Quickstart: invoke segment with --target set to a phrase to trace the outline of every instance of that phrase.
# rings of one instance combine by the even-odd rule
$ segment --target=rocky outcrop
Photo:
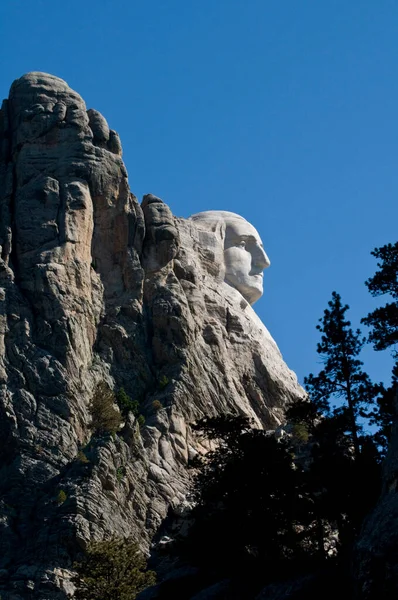
[[[65,598],[74,592],[69,573],[78,550],[89,540],[114,535],[134,535],[146,550],[167,514],[181,512],[186,502],[190,460],[204,449],[190,431],[190,424],[202,416],[232,412],[250,416],[257,427],[274,428],[283,420],[285,407],[303,394],[293,373],[289,371],[268,331],[242,296],[223,281],[223,250],[216,232],[204,231],[191,220],[177,219],[160,199],[148,194],[140,205],[130,191],[119,138],[99,112],[86,109],[83,99],[62,80],[44,73],[31,73],[15,81],[0,113],[0,594],[4,600]],[[89,404],[98,382],[106,382],[114,391],[122,387],[138,402],[146,424],[140,427],[131,414],[115,436],[91,440]],[[83,448],[89,462],[78,459]]]

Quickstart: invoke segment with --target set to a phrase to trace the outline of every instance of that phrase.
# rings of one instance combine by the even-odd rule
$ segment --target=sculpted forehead
[[[227,211],[205,211],[195,214],[190,217],[195,222],[201,223],[210,229],[216,229],[218,225],[222,224],[225,228],[225,245],[226,247],[243,238],[250,238],[257,242],[262,247],[261,239],[256,229],[245,219],[241,216],[235,213]]]
[[[225,243],[226,247],[229,243],[243,239],[255,241],[262,247],[261,239],[258,232],[252,225],[242,218],[236,219],[231,218],[225,222],[226,228],[226,234]]]
[[[242,232],[245,230],[251,234],[249,235],[254,235],[259,239],[259,235],[256,229],[245,219],[241,216],[235,213],[227,211],[218,211],[205,211],[195,214],[190,217],[193,221],[200,222],[208,226],[215,225],[222,223],[227,227],[237,232]]]

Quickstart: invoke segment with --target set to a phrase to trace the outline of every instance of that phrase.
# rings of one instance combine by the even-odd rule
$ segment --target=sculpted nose
[[[265,269],[270,266],[270,261],[268,257],[263,248],[257,246],[256,250],[257,250],[254,257],[254,265],[259,268],[264,269]]]

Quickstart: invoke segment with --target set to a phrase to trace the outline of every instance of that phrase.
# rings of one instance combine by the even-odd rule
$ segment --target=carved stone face
[[[207,229],[215,231],[221,226],[223,231],[224,245],[225,282],[237,289],[251,305],[260,298],[263,292],[263,271],[271,264],[265,252],[261,239],[256,229],[247,221],[237,214],[225,211],[207,211],[191,216],[192,220],[205,225]]]

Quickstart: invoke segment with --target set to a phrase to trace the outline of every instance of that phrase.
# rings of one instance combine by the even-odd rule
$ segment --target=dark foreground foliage
[[[288,575],[309,562],[316,561],[320,553],[317,542],[312,543],[314,518],[312,498],[306,493],[303,468],[294,464],[292,449],[287,443],[281,442],[259,430],[226,431],[223,423],[218,448],[208,454],[196,479],[194,493],[197,504],[193,512],[194,523],[189,536],[185,543],[185,551],[194,564],[217,569],[221,577],[230,576],[245,572],[255,577],[257,570],[263,579],[270,580],[283,574]],[[221,420],[209,419],[198,424],[203,433],[214,437]],[[201,551],[207,545],[206,552]]]
[[[348,308],[334,292],[318,328],[322,337],[317,349],[324,367],[316,376],[312,374],[305,380],[308,397],[292,406],[287,413],[287,424],[278,436],[253,429],[247,418],[234,416],[203,419],[194,426],[198,434],[209,440],[213,449],[197,463],[192,495],[195,505],[191,513],[192,523],[189,533],[175,544],[174,551],[186,564],[197,566],[204,582],[229,582],[225,598],[254,598],[261,589],[275,585],[287,590],[297,588],[294,598],[317,598],[325,586],[337,593],[352,594],[350,575],[353,550],[365,517],[374,506],[381,491],[381,458],[383,447],[379,440],[386,437],[391,426],[392,402],[383,386],[373,384],[365,371],[359,357],[365,341],[359,330],[354,331],[346,317]],[[367,423],[383,425],[373,436],[366,432]]]
[[[209,439],[218,440],[217,448],[207,454],[196,477],[193,492],[196,505],[192,512],[193,523],[188,536],[177,542],[175,552],[187,562],[200,568],[207,578],[218,580],[233,580],[238,587],[245,590],[248,598],[267,584],[286,581],[338,569],[339,577],[347,577],[348,557],[364,516],[377,498],[379,487],[379,468],[374,447],[364,447],[357,461],[343,427],[336,418],[319,420],[306,441],[293,434],[279,440],[261,430],[249,430],[245,418],[205,419],[197,424],[196,429]]]

